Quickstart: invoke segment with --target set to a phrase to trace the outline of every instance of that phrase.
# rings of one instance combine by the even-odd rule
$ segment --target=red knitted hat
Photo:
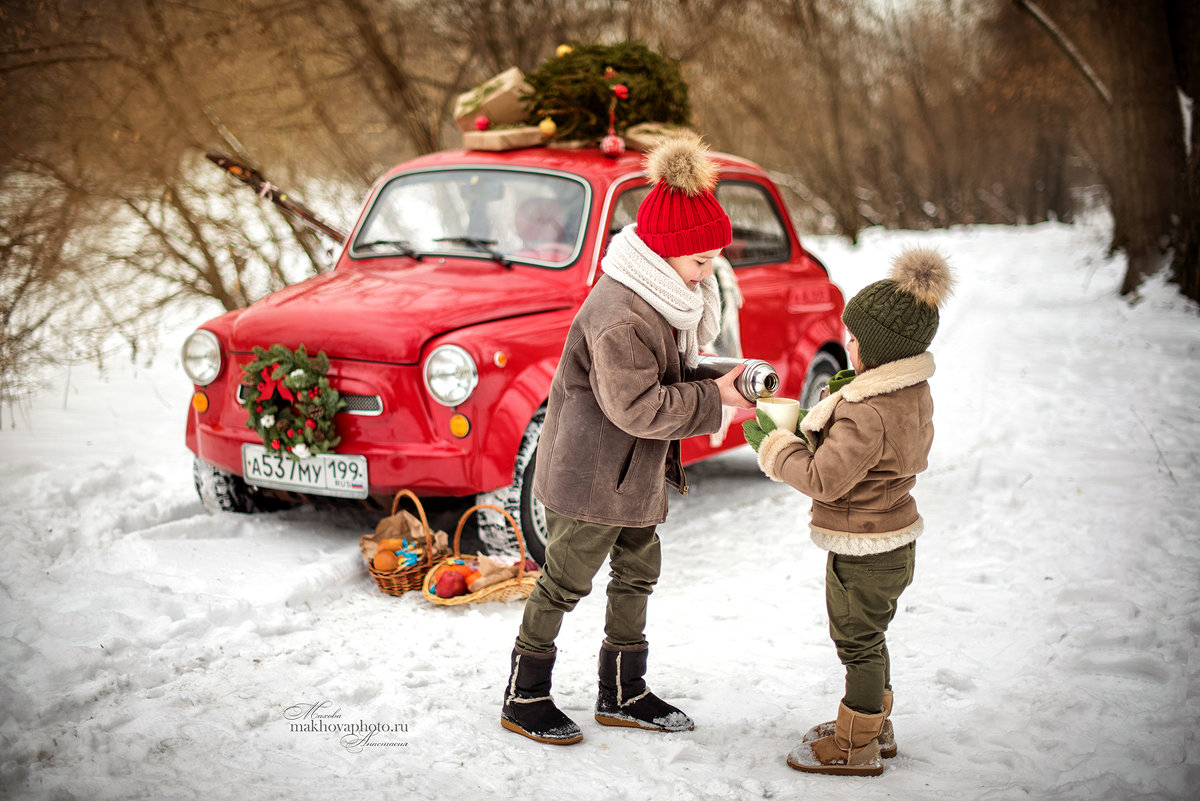
[[[640,204],[636,219],[638,236],[657,254],[665,258],[701,253],[726,247],[733,240],[730,220],[718,202],[713,191],[717,182],[717,166],[706,156],[707,152],[698,136],[691,135],[670,138],[657,145],[646,157],[645,164],[648,177],[654,186]]]

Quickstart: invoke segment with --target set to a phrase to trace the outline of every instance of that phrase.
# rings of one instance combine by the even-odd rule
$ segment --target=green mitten
[[[808,441],[806,435],[801,430],[801,425],[809,410],[801,408],[799,413],[799,417],[795,433],[797,437],[804,441],[806,444]]]
[[[744,436],[746,440],[757,453],[766,435],[776,428],[775,423],[761,410],[757,410],[756,419],[745,421],[743,425]]]

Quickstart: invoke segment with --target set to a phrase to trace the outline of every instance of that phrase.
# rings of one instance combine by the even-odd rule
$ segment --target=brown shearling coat
[[[933,436],[933,403],[927,379],[934,374],[933,356],[927,352],[865,371],[839,391],[823,399],[806,415],[799,428],[809,443],[792,433],[774,429],[764,439],[758,453],[759,465],[770,479],[788,484],[812,498],[811,538],[821,547],[839,554],[862,555],[887,552],[913,541],[920,535],[923,525],[911,492],[917,474],[925,470]]]
[[[672,326],[649,303],[611,277],[601,276],[581,307],[572,324],[551,386],[545,421],[538,446],[533,489],[535,496],[548,508],[568,517],[601,524],[640,527],[663,523],[667,514],[666,483],[687,494],[678,439],[718,431],[722,421],[719,390],[714,380],[684,381],[684,366]]]

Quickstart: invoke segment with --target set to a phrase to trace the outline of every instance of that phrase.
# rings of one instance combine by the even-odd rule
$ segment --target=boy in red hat
[[[551,388],[537,455],[533,492],[546,508],[548,535],[545,564],[527,603],[511,660],[501,719],[503,727],[541,742],[566,745],[582,740],[580,728],[555,705],[549,693],[556,652],[554,643],[564,617],[591,588],[593,578],[607,558],[611,568],[604,639],[599,656],[599,691],[594,718],[602,724],[665,731],[692,730],[692,719],[648,690],[645,680],[648,646],[645,639],[647,600],[661,572],[660,542],[655,529],[667,516],[667,484],[686,493],[679,439],[718,431],[722,423],[722,405],[751,408],[733,385],[741,366],[717,380],[685,381],[686,370],[697,365],[699,344],[711,340],[719,328],[720,300],[711,262],[732,239],[731,223],[713,194],[718,171],[696,136],[667,139],[647,156],[647,172],[654,186],[639,206],[637,221],[614,236],[602,261],[603,272],[571,325]]]

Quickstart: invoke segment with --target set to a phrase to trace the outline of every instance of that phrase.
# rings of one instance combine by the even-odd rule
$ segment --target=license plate
[[[242,448],[244,477],[245,482],[256,487],[283,489],[325,496],[349,498],[365,498],[368,494],[367,461],[365,455],[319,454],[297,461],[289,457],[266,452],[265,446],[246,444]]]

